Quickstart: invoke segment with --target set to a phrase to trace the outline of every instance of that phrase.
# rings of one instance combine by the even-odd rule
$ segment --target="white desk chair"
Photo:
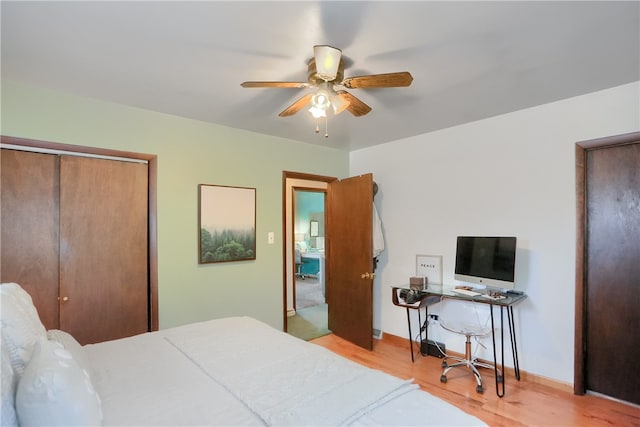
[[[471,337],[483,337],[491,334],[491,327],[483,325],[479,322],[477,310],[477,307],[470,306],[470,303],[448,300],[444,300],[442,303],[445,309],[441,312],[439,322],[442,328],[448,331],[465,336],[465,357],[445,355],[442,364],[443,370],[440,380],[443,384],[447,382],[447,375],[453,368],[462,367],[466,367],[471,370],[475,377],[477,385],[476,392],[481,393],[484,391],[482,378],[478,369],[480,367],[494,369],[493,365],[482,362],[473,357]]]
[[[302,270],[304,262],[302,259],[301,253],[300,249],[296,248],[295,251],[295,259],[296,271],[295,276],[304,280],[305,276],[302,272]]]

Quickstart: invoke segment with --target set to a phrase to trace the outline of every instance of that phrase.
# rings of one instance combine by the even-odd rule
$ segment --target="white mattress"
[[[356,371],[370,381],[389,382],[398,397],[377,399],[377,403],[355,412],[356,416],[344,420],[352,425],[416,425],[461,426],[486,425],[482,422],[442,400],[377,371],[373,372],[317,346],[292,337],[249,317],[222,319],[188,325],[119,340],[85,346],[84,350],[93,383],[101,398],[105,425],[291,425],[327,425],[332,418],[323,415],[352,410],[347,403],[365,399],[366,395],[334,397],[342,389],[359,390],[348,383],[332,388],[332,384]],[[280,416],[289,401],[299,412],[314,414],[313,404],[319,404],[321,411],[307,418],[289,418]],[[306,399],[296,399],[300,395]]]

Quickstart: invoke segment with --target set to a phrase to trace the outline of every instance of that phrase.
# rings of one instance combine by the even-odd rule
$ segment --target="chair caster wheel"
[[[484,391],[482,386],[480,385],[476,387],[476,392],[482,394]]]
[[[440,377],[440,381],[443,383],[446,383],[447,381],[447,379],[445,375],[443,375]]]
[[[441,364],[442,369],[443,368],[447,368],[448,366],[447,362],[445,361],[444,360]]]

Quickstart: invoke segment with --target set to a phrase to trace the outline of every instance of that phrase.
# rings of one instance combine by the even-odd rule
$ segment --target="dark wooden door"
[[[65,156],[61,158],[60,177],[60,293],[62,300],[60,311],[60,328],[69,332],[82,344],[102,341],[129,336],[147,331],[149,307],[147,226],[148,204],[148,177],[146,164],[90,158]]]
[[[587,389],[629,402],[640,404],[640,387],[638,381],[640,377],[640,334],[638,330],[640,324],[640,142],[588,150],[586,160],[586,271],[586,336],[585,380]]]
[[[326,244],[327,260],[327,292],[329,329],[335,334],[369,350],[373,347],[373,291],[372,233],[373,211],[373,179],[371,173],[360,176],[332,182],[328,185],[327,204],[327,240]]]
[[[59,199],[59,156],[7,149],[1,149],[0,154],[1,158],[0,199],[1,247],[0,276],[3,283],[16,282],[30,294],[43,324],[48,329],[59,329],[58,292],[58,283]]]

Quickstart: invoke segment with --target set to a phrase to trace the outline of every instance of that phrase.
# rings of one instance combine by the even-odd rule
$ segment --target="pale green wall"
[[[154,154],[158,155],[158,203],[159,313],[160,327],[165,328],[195,321],[234,315],[250,315],[282,329],[283,276],[282,204],[282,170],[296,171],[343,178],[348,175],[348,152],[282,139],[158,113],[26,86],[15,82],[2,81],[1,134],[5,135],[64,143]],[[257,188],[257,257],[255,261],[202,265],[197,264],[197,187],[200,183]],[[267,245],[268,231],[275,231],[275,244]]]

